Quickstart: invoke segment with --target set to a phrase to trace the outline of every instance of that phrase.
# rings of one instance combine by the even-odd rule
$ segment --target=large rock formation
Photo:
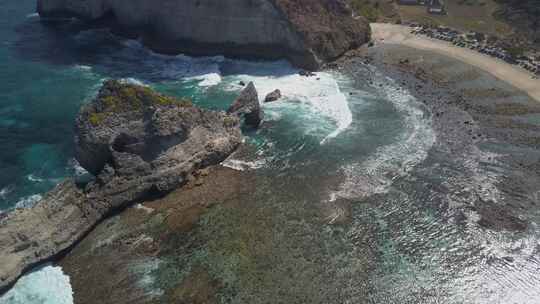
[[[252,81],[242,91],[239,96],[232,104],[227,111],[227,113],[236,115],[240,117],[244,117],[245,124],[249,126],[257,128],[260,124],[263,118],[263,110],[261,109],[257,91]]]
[[[184,53],[198,55],[212,55],[221,54],[233,57],[287,58],[296,65],[309,69],[317,69],[322,63],[335,59],[347,51],[361,45],[370,39],[370,30],[368,22],[362,17],[353,17],[352,12],[344,0],[38,0],[38,11],[42,17],[73,16],[92,21],[107,21],[119,32],[142,38],[145,44],[158,51],[168,53]]]
[[[0,292],[10,286],[23,272],[37,264],[61,254],[84,236],[101,220],[112,212],[153,195],[168,192],[184,184],[192,173],[198,169],[221,162],[237,148],[242,139],[238,117],[224,113],[198,109],[188,101],[160,95],[145,87],[121,83],[117,81],[108,81],[104,85],[96,99],[82,109],[76,123],[76,156],[82,166],[95,175],[96,179],[83,187],[70,180],[61,184],[44,197],[36,206],[30,209],[15,210],[0,220]]]

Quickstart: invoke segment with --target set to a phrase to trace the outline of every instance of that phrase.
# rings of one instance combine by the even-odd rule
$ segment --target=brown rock
[[[281,92],[279,89],[277,89],[267,94],[264,101],[265,103],[270,102],[276,101],[282,97]]]

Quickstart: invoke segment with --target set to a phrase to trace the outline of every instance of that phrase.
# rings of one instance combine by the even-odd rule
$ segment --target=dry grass
[[[436,15],[428,14],[425,7],[421,6],[416,6],[400,5],[399,10],[402,20],[411,22],[426,23],[437,25],[444,25],[452,27],[462,31],[468,31],[470,30],[498,36],[505,36],[510,34],[511,30],[509,25],[495,18],[493,14],[499,6],[492,0],[446,0],[447,15]]]

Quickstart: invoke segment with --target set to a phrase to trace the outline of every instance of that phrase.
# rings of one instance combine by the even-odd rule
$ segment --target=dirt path
[[[450,43],[421,36],[417,36],[410,33],[410,28],[400,25],[376,23],[372,23],[373,38],[376,42],[380,43],[399,44],[414,48],[433,51],[459,60],[479,68],[508,83],[519,89],[525,91],[532,98],[540,102],[540,80],[532,78],[531,74],[520,68],[497,59],[477,52],[469,49],[454,46]]]

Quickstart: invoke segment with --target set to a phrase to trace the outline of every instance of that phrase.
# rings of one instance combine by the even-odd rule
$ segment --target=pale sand
[[[399,44],[418,49],[433,51],[459,60],[486,71],[496,77],[527,93],[530,97],[540,102],[540,79],[532,79],[532,74],[522,68],[507,63],[501,60],[485,55],[469,49],[454,46],[450,43],[418,35],[414,35],[410,33],[411,28],[400,25],[377,23],[371,23],[373,40],[377,43]]]

